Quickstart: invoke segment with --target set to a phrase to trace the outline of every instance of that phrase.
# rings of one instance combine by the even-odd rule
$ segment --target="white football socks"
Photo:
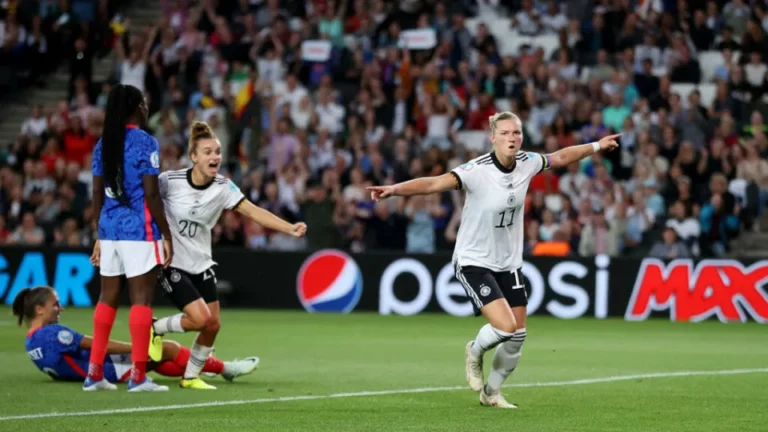
[[[186,379],[191,379],[198,378],[203,367],[204,367],[205,363],[213,349],[213,347],[208,347],[199,345],[196,338],[190,349],[191,354],[186,367],[183,378]]]
[[[483,353],[508,340],[514,335],[497,329],[486,323],[479,331],[471,348],[471,353],[473,357],[478,358],[482,357]]]
[[[156,335],[163,335],[166,333],[184,333],[185,331],[182,327],[181,320],[184,314],[179,314],[168,317],[161,318],[154,322],[153,327]]]
[[[521,354],[522,346],[526,337],[526,328],[521,328],[516,331],[509,340],[497,346],[497,348],[493,358],[492,369],[489,375],[486,390],[486,394],[495,394],[499,392],[503,384],[517,366]]]

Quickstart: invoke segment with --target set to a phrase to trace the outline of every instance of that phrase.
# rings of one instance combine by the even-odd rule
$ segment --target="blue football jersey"
[[[25,346],[28,355],[35,365],[42,371],[56,380],[83,380],[87,372],[90,358],[90,351],[79,347],[83,336],[70,328],[56,324],[36,328],[28,333]]]
[[[106,185],[105,198],[99,219],[98,235],[101,240],[155,241],[161,239],[160,231],[150,212],[145,200],[143,181],[143,175],[160,175],[159,146],[156,139],[144,131],[130,125],[126,132],[124,162],[123,189],[129,200],[129,205],[124,205]],[[92,172],[94,176],[103,176],[102,159],[102,140],[99,140],[93,152]]]

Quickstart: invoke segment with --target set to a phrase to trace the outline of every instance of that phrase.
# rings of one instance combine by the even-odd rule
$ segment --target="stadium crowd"
[[[650,255],[664,258],[724,255],[730,239],[754,228],[768,197],[768,125],[763,117],[768,114],[768,15],[764,4],[749,5],[742,1],[593,0],[555,1],[322,0],[294,1],[260,0],[186,2],[163,0],[163,19],[152,27],[113,33],[117,58],[114,80],[94,87],[85,79],[74,79],[71,98],[50,107],[36,107],[21,127],[21,135],[0,158],[0,244],[87,246],[94,241],[90,226],[91,151],[99,136],[110,83],[132,84],[145,91],[151,107],[148,128],[160,142],[163,170],[189,166],[186,150],[187,127],[194,118],[209,122],[221,141],[225,163],[223,174],[234,179],[252,201],[291,221],[302,220],[309,224],[307,239],[298,240],[267,232],[256,224],[244,224],[234,212],[225,213],[213,233],[216,245],[275,250],[299,250],[341,246],[355,252],[386,249],[422,253],[453,249],[463,204],[461,192],[372,203],[364,187],[444,173],[485,151],[468,142],[472,131],[487,131],[489,115],[506,108],[520,115],[524,125],[525,151],[549,152],[621,131],[621,151],[594,156],[561,172],[547,171],[533,179],[526,202],[525,248],[529,254]],[[715,50],[726,60],[713,74],[717,90],[711,103],[703,103],[699,90],[684,96],[671,90],[676,83],[703,83],[700,53]],[[509,54],[498,49],[508,34],[493,34],[499,22],[518,35],[556,36],[560,43],[549,56],[534,41]],[[408,38],[408,30],[435,35],[435,46],[421,47]],[[496,15],[480,13],[490,6]],[[469,16],[477,28],[467,28]]]

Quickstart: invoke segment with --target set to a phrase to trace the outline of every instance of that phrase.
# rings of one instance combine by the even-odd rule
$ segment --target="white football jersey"
[[[516,165],[511,169],[504,168],[492,151],[456,168],[450,172],[459,179],[460,187],[467,192],[454,252],[453,260],[461,267],[476,266],[499,272],[511,271],[522,267],[524,232],[524,204],[529,184],[533,177],[549,167],[548,158],[541,154],[526,152],[519,152],[516,157]]]
[[[220,175],[216,176],[211,184],[204,186],[194,185],[191,180],[191,169],[163,172],[159,177],[160,192],[163,200],[165,212],[173,238],[174,254],[171,265],[192,274],[199,274],[216,264],[212,259],[211,242],[211,231],[219,219],[224,209],[234,209],[245,200],[243,193],[232,181]]]

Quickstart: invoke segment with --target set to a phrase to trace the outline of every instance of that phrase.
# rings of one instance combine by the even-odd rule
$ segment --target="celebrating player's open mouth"
[[[193,163],[193,168],[162,173],[159,178],[164,207],[170,224],[173,240],[178,250],[169,267],[164,270],[161,280],[165,293],[182,313],[156,320],[153,325],[154,337],[149,351],[157,357],[162,354],[162,338],[163,334],[193,331],[199,332],[192,345],[180,387],[187,389],[211,390],[217,388],[200,379],[201,369],[212,352],[220,323],[220,307],[211,246],[211,231],[224,210],[233,210],[268,229],[299,237],[304,235],[307,228],[304,223],[291,224],[250,202],[233,182],[217,173],[222,161],[220,143],[212,129],[205,122],[196,122],[191,126],[188,154]]]
[[[221,147],[217,140],[209,139],[205,140],[202,140],[198,154],[202,160],[198,160],[198,165],[201,169],[202,173],[209,179],[215,177],[218,173],[221,162]]]
[[[618,135],[609,135],[594,143],[569,147],[547,155],[529,152],[519,152],[523,141],[522,123],[518,116],[510,112],[501,112],[489,118],[490,134],[493,150],[441,176],[419,178],[390,186],[369,186],[374,201],[392,196],[408,196],[438,193],[452,189],[465,189],[466,203],[462,214],[453,258],[456,275],[472,302],[476,315],[482,315],[490,322],[482,327],[474,340],[465,346],[465,370],[467,383],[472,390],[479,392],[481,405],[503,408],[517,408],[514,404],[507,402],[500,392],[502,385],[515,369],[522,353],[521,349],[526,337],[525,329],[527,300],[522,272],[524,204],[529,183],[536,174],[548,169],[566,166],[601,150],[612,150],[616,148]],[[487,383],[484,384],[483,354],[497,346]]]

